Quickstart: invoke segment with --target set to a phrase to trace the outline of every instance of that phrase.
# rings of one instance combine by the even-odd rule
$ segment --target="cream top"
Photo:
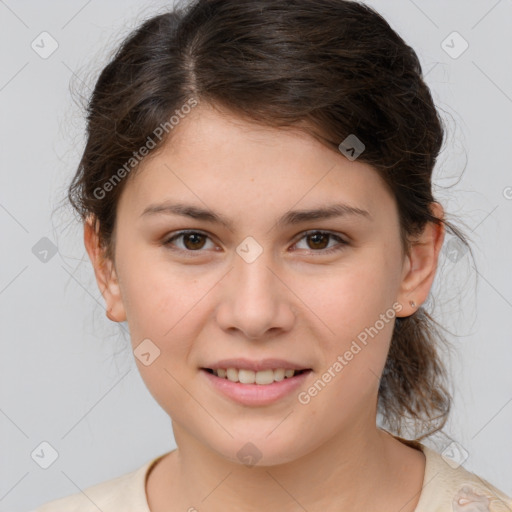
[[[512,512],[512,499],[480,477],[470,472],[421,443],[407,440],[394,436],[402,442],[422,450],[426,459],[426,463],[421,495],[415,512]],[[151,512],[148,505],[146,493],[146,479],[151,469],[167,453],[150,460],[136,470],[86,488],[82,493],[78,493],[49,502],[30,512],[99,512]]]

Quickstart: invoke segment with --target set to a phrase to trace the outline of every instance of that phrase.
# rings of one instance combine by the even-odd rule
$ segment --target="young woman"
[[[200,0],[148,20],[126,39],[97,81],[88,109],[87,143],[68,197],[84,220],[84,240],[111,321],[128,323],[136,363],[150,392],[171,418],[177,449],[149,461],[137,470],[44,505],[37,512],[78,511],[126,512],[223,511],[376,511],[383,512],[512,511],[512,499],[486,481],[419,441],[442,429],[448,417],[451,401],[438,348],[443,339],[424,307],[434,280],[446,227],[466,246],[465,236],[446,220],[442,205],[432,197],[432,173],[445,133],[415,53],[378,13],[363,4],[342,0]],[[419,433],[412,441],[400,436],[405,420],[414,421]]]

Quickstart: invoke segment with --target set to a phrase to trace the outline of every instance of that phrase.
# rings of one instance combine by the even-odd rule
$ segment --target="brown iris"
[[[204,244],[204,240],[207,236],[199,233],[184,233],[186,234],[182,234],[184,246],[191,250],[200,249],[201,249]],[[193,240],[191,246],[186,242],[192,239]],[[203,238],[203,244],[200,244],[202,243],[197,241]],[[196,245],[199,244],[199,246]]]
[[[325,248],[328,245],[328,240],[330,236],[329,234],[321,233],[322,232],[318,232],[306,236],[309,239],[315,238],[316,241],[312,242],[315,244],[321,239],[323,239],[327,241],[327,243],[323,244],[320,244],[323,246],[319,247],[317,246],[312,248],[321,249]]]

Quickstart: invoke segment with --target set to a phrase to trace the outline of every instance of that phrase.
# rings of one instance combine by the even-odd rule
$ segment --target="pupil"
[[[188,248],[197,248],[194,242],[192,242],[192,246],[194,247],[188,247],[187,241],[189,241],[191,237],[192,238],[196,238],[196,242],[198,237],[200,239],[202,236],[203,235],[191,233],[193,234],[191,234],[185,235],[186,244]]]
[[[326,235],[322,233],[316,233],[309,236],[312,238],[314,238],[319,237],[324,239],[325,240],[327,239],[327,235]],[[327,245],[323,243],[321,248],[323,248]],[[317,242],[313,241],[314,244]]]

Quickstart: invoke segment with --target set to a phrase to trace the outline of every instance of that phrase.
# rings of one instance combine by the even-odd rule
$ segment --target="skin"
[[[349,363],[306,405],[299,403],[296,391],[267,406],[246,406],[230,400],[212,388],[199,369],[208,362],[229,357],[290,359],[314,370],[299,391],[308,389],[350,346],[354,339],[397,302],[403,307],[395,316],[409,316],[427,297],[434,279],[445,228],[429,223],[407,256],[401,253],[398,212],[394,198],[372,166],[333,151],[299,130],[278,130],[249,123],[224,110],[201,104],[183,119],[161,151],[141,163],[139,173],[129,178],[117,208],[115,263],[103,257],[92,223],[85,222],[84,239],[111,321],[128,321],[133,350],[147,337],[160,349],[160,354],[148,367],[135,358],[139,371],[153,397],[171,417],[177,449],[164,456],[149,475],[145,489],[152,512],[175,510],[236,511],[365,510],[412,512],[420,498],[426,457],[375,426],[377,394],[392,335],[393,321],[387,323]],[[370,211],[371,219],[347,216],[276,228],[275,220],[292,209],[306,209],[340,201]],[[218,211],[233,222],[233,229],[186,217],[166,215],[140,216],[145,207],[169,198]],[[264,250],[254,262],[248,264],[235,250],[250,235]],[[252,467],[245,466],[236,454],[249,441],[261,452],[261,459]],[[174,239],[174,248],[188,251],[189,257],[164,245],[173,233],[186,229],[198,230],[207,237]],[[328,230],[349,243],[340,247],[336,238],[315,240],[303,233],[308,230]],[[443,207],[434,202],[432,212],[442,219]],[[327,255],[325,250],[337,246],[340,250]]]

